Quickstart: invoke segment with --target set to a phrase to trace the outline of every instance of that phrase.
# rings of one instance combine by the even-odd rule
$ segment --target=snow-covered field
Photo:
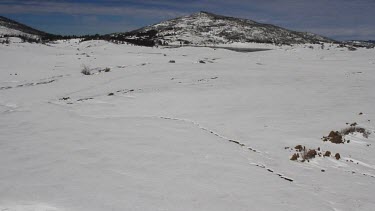
[[[375,108],[375,50],[360,49],[353,51],[326,45],[324,50],[317,46],[272,47],[269,51],[242,53],[221,49],[188,47],[182,48],[151,48],[112,44],[100,41],[79,43],[73,40],[49,45],[15,43],[0,46],[0,211],[63,211],[182,210],[222,211],[233,210],[375,210]],[[332,130],[340,130],[355,122],[371,133],[367,139],[358,133],[349,135],[350,143],[336,144],[320,140]],[[340,153],[341,159],[337,160],[333,157],[317,157],[309,162],[290,161],[295,145],[302,145],[309,149],[321,148],[322,152]],[[94,75],[81,75],[83,65],[90,67]],[[110,72],[98,71],[107,67],[111,68]]]

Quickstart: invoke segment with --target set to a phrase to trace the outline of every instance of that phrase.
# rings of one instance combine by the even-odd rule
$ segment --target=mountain
[[[24,36],[32,38],[40,38],[49,35],[49,34],[39,30],[32,28],[28,26],[2,16],[0,16],[0,35],[17,36]]]
[[[207,12],[199,12],[188,16],[181,17],[145,27],[128,33],[113,34],[112,37],[119,37],[123,36],[137,38],[141,38],[145,36],[159,42],[193,44],[191,45],[214,44],[219,43],[242,42],[277,43],[278,44],[301,44],[310,43],[333,42],[337,42],[333,40],[325,37],[310,33],[293,31],[269,24],[260,23],[250,20],[238,18],[222,16]]]

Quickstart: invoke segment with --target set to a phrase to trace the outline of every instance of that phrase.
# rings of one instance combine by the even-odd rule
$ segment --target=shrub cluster
[[[290,160],[295,161],[305,162],[305,161],[309,162],[312,159],[318,156],[321,157],[331,157],[331,152],[329,151],[324,151],[326,152],[321,151],[320,147],[319,147],[316,149],[308,149],[304,146],[300,145],[298,145],[294,147],[294,148],[296,152],[294,153],[290,159]],[[338,161],[340,158],[340,154],[336,152],[335,157]],[[285,148],[288,149],[289,149],[289,147]]]

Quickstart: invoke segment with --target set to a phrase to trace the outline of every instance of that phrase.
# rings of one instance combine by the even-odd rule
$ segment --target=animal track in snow
[[[187,123],[194,125],[200,129],[218,137],[227,141],[238,145],[241,147],[245,147],[249,150],[256,153],[263,154],[258,150],[251,148],[253,147],[248,147],[244,144],[237,140],[230,139],[211,130],[202,126],[198,123],[190,120],[181,119],[168,117],[158,117],[166,120],[179,121]],[[280,177],[280,178],[290,182],[293,182],[294,180],[279,173],[275,173],[274,170],[270,169],[271,168],[266,168],[266,166],[259,164],[252,163],[250,164],[267,170],[267,171]]]
[[[114,92],[110,92],[108,93],[95,95],[87,97],[79,97],[74,99],[73,97],[63,97],[59,98],[59,101],[65,101],[67,105],[68,104],[72,104],[76,102],[84,102],[89,100],[93,100],[96,97],[113,96],[116,94],[127,94],[132,93],[137,91],[139,92],[144,90],[141,89],[125,89],[121,90],[118,90]]]
[[[243,143],[240,142],[240,141],[228,138],[213,131],[200,125],[199,123],[189,120],[175,118],[167,117],[160,117],[158,118],[169,120],[185,122],[190,124],[194,125],[202,130],[207,132],[213,135],[225,140],[229,142],[234,143],[242,147],[246,147],[249,150],[257,153],[261,153],[260,151],[252,148],[253,147],[248,147]]]
[[[3,90],[15,88],[28,87],[32,86],[43,85],[55,82],[56,80],[57,82],[57,78],[65,77],[62,75],[58,75],[60,76],[49,77],[51,78],[42,79],[36,82],[32,82],[21,84],[14,86],[8,86],[0,87],[0,90]]]
[[[285,181],[293,182],[294,180],[288,177],[287,177],[280,173],[275,173],[275,171],[271,169],[266,167],[265,165],[253,163],[250,163],[250,164],[263,169],[267,170],[268,172],[276,175],[282,179],[287,180]]]

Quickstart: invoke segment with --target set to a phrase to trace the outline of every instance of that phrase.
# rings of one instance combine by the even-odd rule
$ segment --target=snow
[[[275,46],[263,44],[243,44],[221,45],[226,47],[265,48],[273,50],[243,53],[221,49],[189,47],[179,48],[151,48],[113,44],[101,41],[80,42],[76,39],[48,45],[20,43],[0,46],[0,210],[15,211],[38,211],[157,210],[372,210],[375,205],[375,163],[374,148],[375,94],[374,49],[360,49],[353,51],[327,44],[323,50],[320,45]],[[339,131],[348,123],[356,122],[372,133],[368,138],[355,134],[347,136],[354,141],[339,145],[320,140],[332,130]],[[296,162],[288,160],[295,151],[290,149],[299,144],[314,149],[318,147],[341,155],[341,159],[317,157],[309,162]],[[97,72],[93,75],[81,75],[83,64],[93,69],[111,67],[111,72]]]

